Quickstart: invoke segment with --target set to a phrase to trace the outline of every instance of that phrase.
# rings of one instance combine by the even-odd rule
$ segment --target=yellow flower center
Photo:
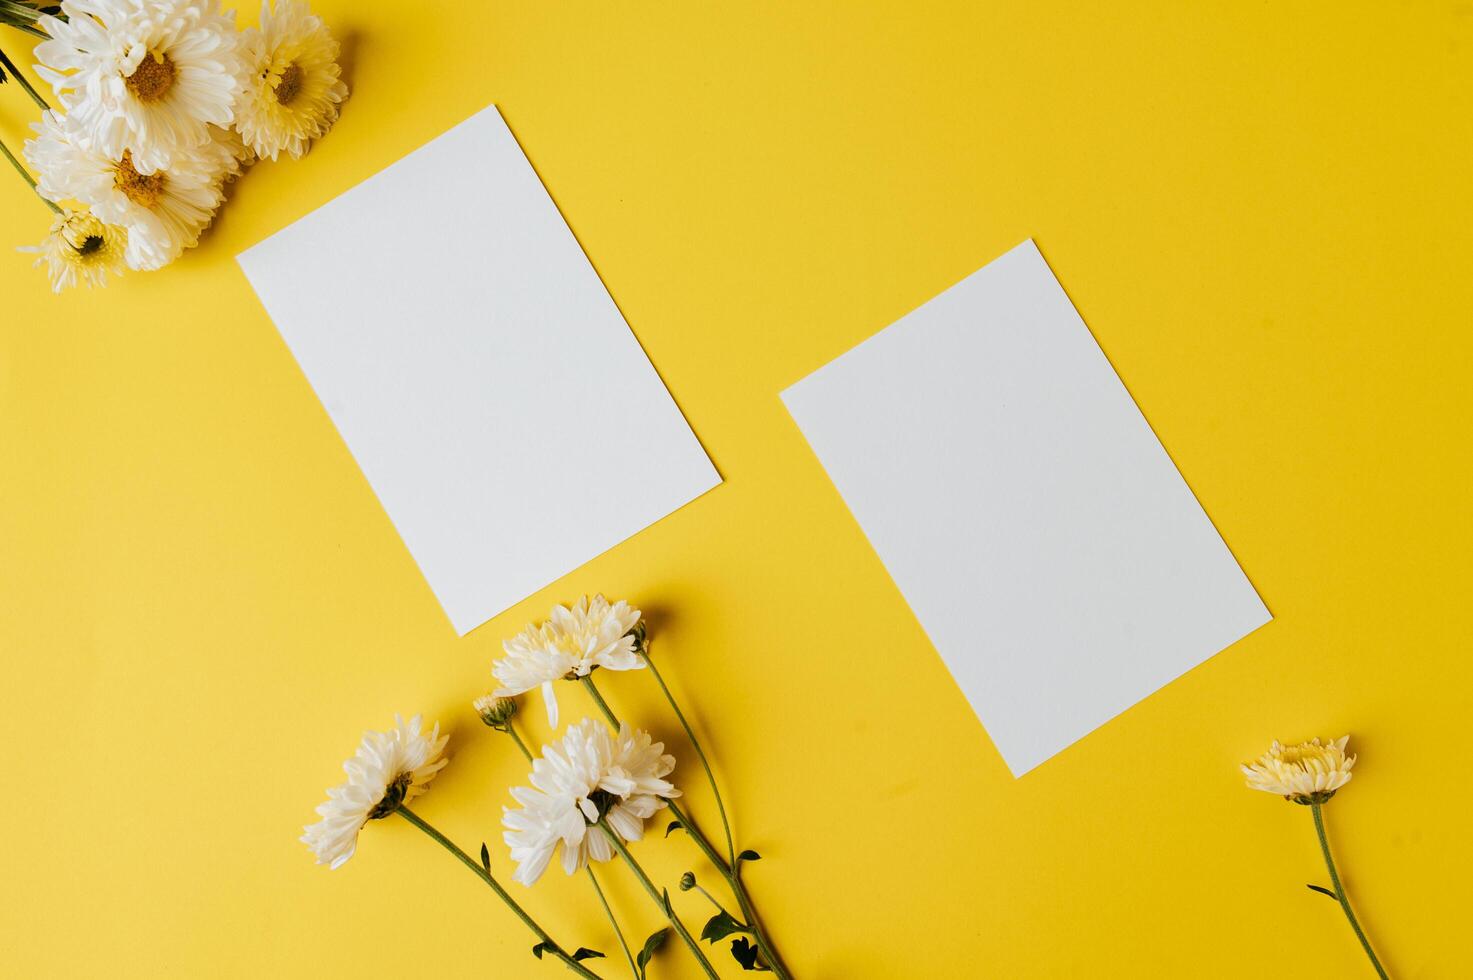
[[[105,243],[103,237],[96,235],[88,235],[76,249],[80,256],[88,256],[93,254],[101,249]]]
[[[161,172],[147,175],[140,174],[133,166],[130,151],[125,150],[121,159],[115,168],[115,186],[134,204],[147,209],[152,209],[163,195],[167,175]]]
[[[1327,754],[1322,747],[1309,745],[1284,746],[1280,757],[1282,762],[1288,765],[1303,767],[1306,763],[1323,762],[1328,762]]]
[[[125,85],[138,101],[145,103],[155,102],[163,98],[173,86],[176,79],[177,70],[174,64],[165,54],[152,54],[144,57],[132,73],[125,80]]]
[[[280,105],[287,106],[295,99],[300,92],[305,74],[298,64],[293,62],[283,71],[274,88],[274,95]]]

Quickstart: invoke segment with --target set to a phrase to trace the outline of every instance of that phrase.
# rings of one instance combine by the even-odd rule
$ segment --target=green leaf
[[[557,948],[552,942],[539,942],[539,943],[533,947],[532,952],[534,956],[540,960],[542,958],[544,951],[554,952]]]
[[[708,921],[702,931],[701,939],[713,943],[734,933],[748,931],[747,927],[724,910],[721,910]]]
[[[731,947],[731,954],[745,971],[753,971],[763,969],[757,965],[758,948],[744,937],[733,940]]]
[[[636,958],[636,962],[642,977],[645,969],[656,953],[668,938],[670,928],[663,928],[649,936]]]
[[[673,919],[674,913],[668,892],[668,889],[662,889],[663,908],[667,916]]]
[[[483,842],[481,846],[480,855],[482,865],[488,875],[490,874],[489,853],[486,844]]]
[[[672,821],[667,827],[665,837],[668,838],[671,833],[682,827],[681,823],[678,821]]]
[[[575,961],[581,961],[585,959],[598,958],[602,958],[606,955],[598,951],[589,949],[584,947],[579,947],[570,957]]]
[[[760,854],[754,850],[747,849],[740,852],[737,856],[737,862],[750,861],[755,861],[760,860]]]
[[[1313,891],[1327,896],[1338,901],[1339,897],[1334,891],[1314,884],[1307,884],[1306,887]]]

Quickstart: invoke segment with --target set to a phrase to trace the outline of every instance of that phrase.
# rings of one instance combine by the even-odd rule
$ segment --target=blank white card
[[[781,397],[1015,775],[1025,772],[1272,618],[1030,240],[1014,249],[788,389]]]
[[[720,483],[714,468],[495,107],[473,117],[239,256],[239,262],[459,634],[476,626]]]

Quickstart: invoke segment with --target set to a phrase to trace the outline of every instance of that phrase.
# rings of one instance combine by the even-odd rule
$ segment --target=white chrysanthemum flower
[[[239,35],[235,29],[234,14],[221,11],[217,0],[63,0],[61,8],[67,20],[43,15],[38,23],[52,38],[36,46],[37,72],[56,89],[60,101],[74,119],[82,143],[115,161],[128,152],[141,175],[174,167],[178,153],[196,149],[209,140],[208,125],[227,127],[233,123],[235,103],[244,81]]]
[[[493,664],[492,672],[502,687],[493,692],[496,696],[515,696],[541,686],[550,724],[557,726],[558,711],[554,683],[561,679],[577,679],[588,675],[596,667],[617,670],[641,669],[645,664],[636,651],[635,639],[630,633],[640,621],[641,612],[622,600],[611,605],[602,595],[583,597],[573,607],[555,606],[547,622],[526,628],[522,633],[503,644],[506,656]]]
[[[20,251],[39,254],[34,265],[45,267],[53,289],[57,293],[75,285],[105,286],[108,273],[119,275],[123,272],[127,233],[124,228],[107,224],[88,212],[66,212],[57,216],[46,239],[38,246],[21,247]]]
[[[607,861],[616,854],[609,840],[594,824],[604,818],[611,830],[626,842],[642,839],[645,821],[680,793],[665,777],[674,770],[674,760],[647,733],[622,726],[617,737],[612,739],[607,726],[588,718],[570,728],[561,741],[544,747],[542,756],[534,761],[529,786],[510,790],[521,809],[504,808],[504,840],[518,866],[513,878],[529,887],[541,877],[558,849],[562,849],[561,865],[569,876],[592,860]]]
[[[447,762],[440,755],[449,737],[440,735],[438,723],[427,733],[421,731],[421,717],[416,715],[406,723],[396,714],[394,728],[386,732],[366,731],[356,752],[343,766],[348,781],[327,791],[329,799],[314,810],[322,819],[305,827],[301,840],[315,853],[318,864],[328,863],[335,870],[355,854],[358,834],[369,820],[385,818],[424,792],[427,784]]]
[[[210,128],[211,140],[207,145],[208,149],[207,154],[213,160],[217,173],[217,179],[225,184],[241,175],[246,167],[255,161],[255,155],[235,130],[212,126]]]
[[[1356,757],[1345,755],[1348,734],[1323,746],[1318,738],[1302,743],[1286,746],[1274,740],[1270,750],[1254,762],[1240,766],[1250,788],[1273,793],[1300,804],[1321,804],[1328,801],[1340,788],[1350,781]]]
[[[308,150],[311,141],[324,135],[337,118],[340,104],[347,96],[347,87],[340,77],[339,45],[320,18],[312,14],[304,0],[277,0],[273,11],[268,0],[263,0],[259,28],[242,32],[247,76],[246,89],[236,109],[236,125],[247,143],[260,157],[275,160],[282,151],[298,159]]]
[[[176,258],[186,248],[194,246],[222,200],[221,173],[227,151],[211,145],[176,152],[168,169],[145,174],[138,171],[128,150],[116,158],[85,147],[70,118],[47,113],[36,127],[37,137],[26,142],[25,155],[37,171],[38,192],[52,201],[76,200],[85,204],[103,221],[125,227],[129,231],[125,258],[130,269],[155,270]]]

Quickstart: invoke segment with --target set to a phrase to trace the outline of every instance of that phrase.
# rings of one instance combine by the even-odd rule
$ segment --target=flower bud
[[[497,697],[488,694],[474,699],[473,706],[483,722],[493,728],[504,729],[518,710],[518,703],[514,697]]]
[[[688,891],[696,886],[696,878],[692,872],[688,871],[681,876],[679,883],[679,889],[682,891]]]

